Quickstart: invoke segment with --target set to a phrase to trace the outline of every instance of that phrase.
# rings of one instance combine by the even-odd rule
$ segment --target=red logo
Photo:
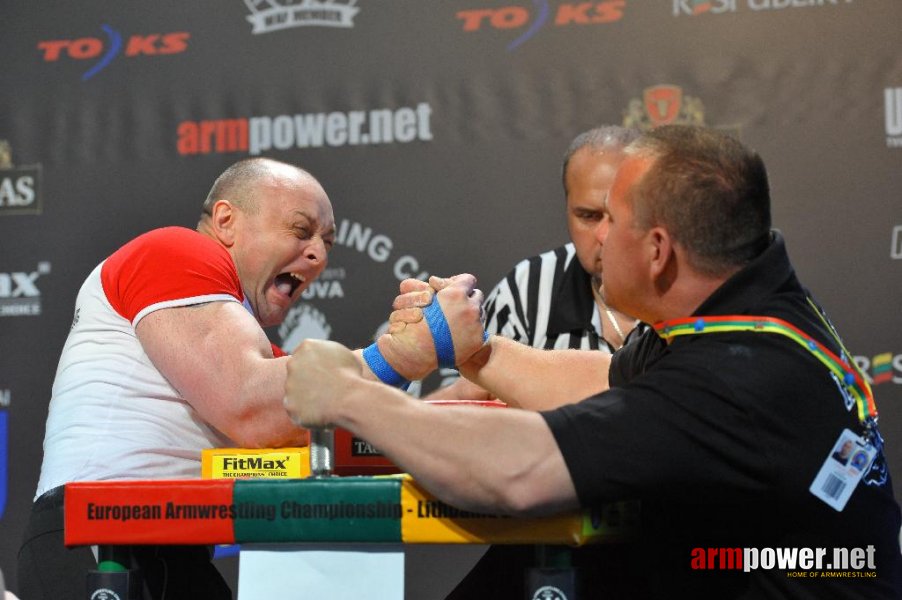
[[[682,88],[672,85],[658,85],[644,90],[643,95],[646,111],[654,126],[664,125],[673,123],[679,115],[682,104]]]
[[[106,35],[105,39],[97,37],[84,37],[73,39],[63,39],[40,41],[37,45],[38,50],[42,52],[42,57],[45,62],[56,62],[63,58],[77,60],[99,59],[90,69],[83,74],[82,80],[87,80],[95,75],[117,57],[123,55],[128,58],[139,56],[152,56],[176,54],[186,51],[190,34],[186,32],[136,34],[125,38],[117,31],[104,24],[102,28]]]
[[[503,30],[527,29],[508,46],[508,50],[513,50],[551,22],[555,26],[592,25],[616,22],[623,18],[626,0],[608,0],[600,2],[570,2],[562,3],[553,8],[549,5],[549,0],[533,0],[533,9],[515,5],[496,8],[481,8],[458,11],[455,17],[462,22],[462,29],[466,32],[474,32],[486,29]]]
[[[705,109],[700,99],[685,95],[681,87],[670,84],[660,84],[644,89],[641,98],[634,98],[629,101],[628,107],[624,114],[623,126],[646,130],[662,125],[672,124],[705,125]]]

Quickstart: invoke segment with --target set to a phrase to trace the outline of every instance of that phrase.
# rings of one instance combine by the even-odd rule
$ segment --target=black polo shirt
[[[875,461],[875,467],[859,485],[841,513],[810,493],[809,487],[845,428],[862,433],[855,409],[850,410],[828,369],[797,343],[776,334],[737,332],[679,337],[667,346],[650,330],[634,344],[616,354],[610,375],[612,390],[581,402],[543,413],[566,462],[582,505],[591,506],[616,500],[639,499],[643,503],[639,544],[652,595],[665,598],[902,598],[902,558],[899,547],[900,516],[882,454]],[[763,254],[728,280],[695,311],[694,315],[766,315],[790,322],[839,354],[841,350],[811,307],[788,259],[782,238],[777,234]],[[799,577],[778,568],[744,571],[692,568],[692,552],[699,548],[825,548],[832,559],[834,548],[864,548],[874,546],[877,577],[838,576]]]

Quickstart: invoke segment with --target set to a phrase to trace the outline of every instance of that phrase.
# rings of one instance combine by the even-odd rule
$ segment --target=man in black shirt
[[[300,347],[289,366],[286,408],[304,427],[336,424],[375,444],[437,496],[464,509],[516,514],[541,514],[632,498],[643,503],[639,543],[648,581],[637,582],[637,593],[660,598],[899,598],[902,594],[902,558],[899,547],[900,513],[893,494],[871,392],[824,314],[795,276],[781,234],[771,230],[768,182],[762,159],[731,137],[700,128],[668,125],[647,133],[629,147],[608,197],[605,217],[596,231],[604,253],[605,303],[656,326],[612,358],[609,390],[572,405],[562,402],[594,375],[578,351],[538,351],[494,337],[461,366],[461,373],[503,398],[515,393],[556,395],[562,405],[546,412],[430,409],[392,389],[362,379],[358,364],[344,346],[317,341]],[[857,458],[844,468],[830,457],[835,447],[851,439]],[[406,310],[396,327],[426,327]]]

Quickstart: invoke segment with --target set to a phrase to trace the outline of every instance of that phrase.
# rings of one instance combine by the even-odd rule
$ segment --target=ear
[[[667,291],[676,275],[676,257],[673,238],[665,228],[658,226],[649,230],[648,237],[649,266],[651,278],[655,283],[655,287],[663,291]]]
[[[217,200],[212,209],[210,219],[211,229],[217,240],[219,240],[225,247],[229,248],[235,243],[237,210],[228,200]]]

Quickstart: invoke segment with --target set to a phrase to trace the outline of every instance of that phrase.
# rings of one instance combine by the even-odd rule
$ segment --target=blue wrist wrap
[[[364,359],[369,367],[378,378],[385,384],[406,389],[410,382],[397,372],[385,359],[375,342],[363,349],[362,354]]]
[[[433,298],[432,302],[422,310],[432,336],[439,367],[450,368],[455,368],[455,354],[451,332],[446,319],[437,299]],[[406,390],[410,382],[397,372],[385,359],[375,342],[362,350],[363,357],[369,367],[383,383]],[[487,341],[489,337],[488,331],[483,333],[483,340]]]
[[[451,332],[437,298],[433,298],[432,303],[423,309],[423,313],[433,338],[437,358],[438,366],[441,367],[451,368],[455,367],[455,354]]]
[[[446,319],[440,306],[437,298],[433,298],[432,303],[423,309],[423,313],[432,334],[439,367],[450,368],[454,368],[456,364],[455,354],[451,332]],[[483,342],[487,341],[489,337],[489,333],[484,331],[483,336]]]

